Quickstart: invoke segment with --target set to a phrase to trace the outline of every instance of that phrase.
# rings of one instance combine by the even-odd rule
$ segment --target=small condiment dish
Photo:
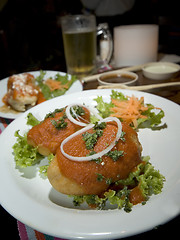
[[[180,69],[180,65],[174,63],[166,62],[151,62],[153,63],[149,63],[145,64],[143,68],[142,69],[143,75],[148,78],[155,80],[166,80],[174,77],[178,74]]]
[[[138,75],[132,72],[128,71],[119,70],[118,72],[114,73],[109,72],[101,74],[98,78],[99,85],[106,85],[121,84],[130,85],[134,84],[137,80],[138,79]]]

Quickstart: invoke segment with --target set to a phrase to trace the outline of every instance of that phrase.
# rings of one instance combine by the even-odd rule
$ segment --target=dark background
[[[15,73],[37,70],[41,69],[50,70],[66,71],[61,32],[60,17],[68,13],[75,14],[83,13],[83,6],[80,0],[7,0],[0,0],[0,79],[4,78]],[[129,11],[122,15],[118,15],[109,17],[97,17],[97,23],[104,22],[108,22],[110,29],[113,35],[113,27],[116,26],[130,24],[158,24],[160,29],[159,34],[159,52],[180,55],[180,13],[178,0],[136,0],[134,7]],[[180,224],[180,218],[179,216],[169,222],[153,230],[133,237],[127,238],[127,240],[160,238],[174,238],[178,236]],[[1,223],[1,236],[7,236],[3,239],[19,239],[16,220],[11,216],[2,208],[0,208]]]
[[[1,79],[10,75],[16,73],[41,69],[52,70],[66,71],[66,67],[64,58],[63,45],[61,33],[60,18],[62,16],[69,13],[74,14],[82,13],[83,9],[83,6],[80,0],[0,0],[0,80]],[[97,23],[104,22],[108,22],[110,29],[113,35],[113,27],[116,26],[130,24],[150,24],[154,23],[159,25],[160,29],[159,36],[159,51],[165,53],[180,54],[180,21],[178,0],[136,0],[133,8],[129,11],[122,15],[118,15],[109,17],[97,17]],[[3,6],[1,6],[3,1],[7,3]]]

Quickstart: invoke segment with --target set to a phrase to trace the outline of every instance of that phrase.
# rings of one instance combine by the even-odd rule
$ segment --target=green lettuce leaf
[[[165,178],[162,174],[160,174],[159,170],[156,170],[152,164],[148,162],[144,167],[143,172],[143,174],[139,175],[137,178],[137,180],[139,183],[140,188],[146,200],[153,194],[157,195],[157,194],[161,193],[162,189],[164,184]]]
[[[167,125],[166,124],[160,125],[162,123],[162,119],[165,115],[164,111],[162,109],[158,110],[156,110],[154,106],[151,104],[146,104],[146,105],[148,108],[148,110],[143,112],[142,115],[147,116],[147,118],[140,118],[137,120],[138,124],[138,127],[136,128],[150,128],[153,130],[159,130],[167,127]],[[96,107],[100,114],[103,118],[109,117],[112,112],[111,113],[110,108],[114,107],[114,105],[112,102],[108,103],[104,102],[102,96],[99,96],[95,99],[93,99],[97,102],[97,106]],[[113,99],[117,99],[121,101],[127,100],[128,98],[122,93],[118,91],[112,90],[111,97]]]
[[[27,143],[27,134],[24,134],[22,137],[19,133],[19,130],[17,130],[14,135],[17,137],[16,143],[13,146],[13,153],[15,162],[17,167],[24,168],[35,165],[40,163],[40,161],[44,159],[44,158],[45,157],[38,153],[37,148],[36,148],[32,146]],[[47,156],[48,162],[48,164],[44,165],[39,167],[39,172],[41,177],[47,177],[47,170],[49,166],[50,163],[54,157],[53,153]]]
[[[159,170],[156,170],[153,165],[149,162],[149,156],[145,156],[147,157],[143,157],[143,162],[139,164],[136,168],[136,171],[131,172],[128,177],[127,179],[123,179],[116,182],[116,185],[123,184],[121,185],[128,186],[135,186],[135,184],[139,186],[145,199],[147,200],[152,194],[156,194],[154,195],[161,193],[162,189],[164,184],[165,178],[162,174],[160,174]]]
[[[48,100],[58,96],[64,95],[65,93],[77,79],[76,76],[74,76],[72,75],[70,80],[68,80],[68,74],[67,74],[63,76],[58,73],[57,73],[53,79],[62,83],[63,85],[68,84],[68,89],[57,89],[53,91],[51,91],[49,87],[45,84],[44,83],[44,77],[46,73],[46,72],[41,70],[40,73],[40,74],[35,80],[36,82],[40,88],[46,100]]]
[[[126,98],[125,95],[123,93],[113,90],[112,89],[111,98],[123,101],[124,100],[128,100],[127,96]]]
[[[44,178],[45,177],[47,177],[47,170],[50,164],[54,157],[54,156],[55,155],[52,154],[48,155],[47,159],[48,157],[48,164],[44,165],[39,167],[39,170],[40,176]]]
[[[132,205],[129,200],[129,196],[130,192],[127,187],[125,187],[121,190],[117,191],[111,190],[107,190],[109,191],[105,192],[104,197],[100,197],[97,195],[86,195],[78,196],[74,195],[69,197],[73,197],[73,202],[75,206],[79,206],[85,202],[89,205],[91,206],[95,206],[97,209],[101,209],[101,210],[105,208],[107,202],[108,202],[112,205],[114,205],[119,209],[123,209],[127,212],[130,212],[132,207]]]
[[[102,96],[99,96],[95,99],[93,99],[97,102],[97,106],[96,107],[100,114],[102,118],[104,118],[108,117],[111,113],[110,108],[114,106],[111,102],[109,103],[104,102]]]
[[[153,105],[149,104],[147,104],[148,108],[149,109],[141,114],[147,116],[147,119],[145,119],[141,118],[137,120],[138,122],[138,128],[151,128],[153,130],[159,130],[167,127],[167,125],[166,124],[160,125],[162,123],[162,119],[165,115],[164,111],[162,109],[157,113],[155,113],[154,109],[156,108]]]
[[[96,206],[97,209],[104,209],[108,201],[111,205],[113,205],[119,209],[123,209],[127,212],[130,212],[133,205],[130,202],[129,197],[132,187],[134,187],[139,186],[145,200],[142,204],[144,204],[149,198],[152,194],[157,194],[161,193],[165,179],[165,177],[149,163],[150,156],[143,157],[143,162],[139,164],[136,168],[136,171],[131,172],[127,178],[125,179],[120,180],[115,183],[115,185],[119,185],[124,186],[122,190],[114,191],[116,190],[109,189],[109,190],[105,192],[103,197],[99,197],[98,195],[94,195],[70,196],[73,197],[73,202],[75,206],[79,206],[83,203],[85,202],[89,205]]]
[[[27,134],[24,134],[24,136],[22,136],[19,134],[19,130],[17,130],[14,135],[16,137],[17,137],[16,143],[13,146],[13,153],[16,164],[16,166],[23,168],[30,166],[31,166],[37,163],[41,160],[42,156],[38,153],[37,148],[35,148],[31,146],[27,143]]]
[[[27,123],[26,124],[28,125],[35,126],[39,124],[40,122],[32,113],[28,113],[27,118]]]

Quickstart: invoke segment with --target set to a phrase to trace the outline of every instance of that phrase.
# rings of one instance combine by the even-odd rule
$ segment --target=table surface
[[[180,86],[174,86],[172,87],[167,87],[151,90],[145,92],[148,92],[166,98],[178,104],[180,104]],[[138,79],[136,83],[137,86],[144,85],[161,83],[168,82],[173,82],[180,81],[180,73],[176,78],[165,80],[154,80],[146,78],[143,76],[142,71],[137,71],[136,74],[138,74]],[[92,89],[96,89],[98,86],[98,82],[95,78],[95,80],[85,83],[84,84],[83,89],[85,90]]]
[[[161,236],[161,238],[166,237],[174,237],[179,234],[180,220],[180,215],[178,216],[167,223],[163,225],[161,225],[150,231],[134,236],[126,238],[128,240],[132,240],[152,238],[152,239],[158,236]],[[1,235],[4,236],[6,235],[8,237],[13,236],[13,240],[19,239],[19,236],[17,227],[17,223],[16,219],[15,219],[1,207],[0,210],[0,214],[2,222],[1,229]],[[177,87],[169,87],[147,91],[149,92],[168,99],[178,104],[180,104],[180,87],[175,86]],[[141,71],[137,71],[136,73],[137,73],[139,77],[137,82],[136,85],[143,85],[159,83],[164,81],[151,80],[144,77]],[[98,83],[96,79],[95,80],[83,84],[83,90],[96,89],[98,85]],[[168,81],[180,81],[180,75],[177,76],[177,77],[173,79],[169,79]],[[1,118],[0,121],[2,120]]]

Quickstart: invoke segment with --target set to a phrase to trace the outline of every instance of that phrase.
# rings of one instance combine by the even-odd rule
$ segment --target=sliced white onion
[[[98,123],[105,122],[115,121],[117,124],[118,129],[116,135],[115,139],[112,142],[107,148],[102,151],[92,155],[88,156],[80,157],[72,156],[65,152],[63,148],[64,148],[64,144],[65,144],[70,140],[76,136],[80,134],[85,132],[94,127],[94,124],[90,124],[82,129],[74,133],[68,137],[62,142],[60,147],[61,149],[62,154],[67,158],[73,161],[89,161],[94,160],[100,158],[111,150],[115,145],[116,141],[117,141],[120,139],[122,131],[122,125],[119,119],[115,117],[108,117],[98,122]]]
[[[66,111],[66,115],[69,120],[75,124],[83,127],[87,126],[90,123],[85,123],[77,120],[71,115],[70,110],[72,109],[73,112],[73,109],[72,107],[74,106],[78,106],[87,108],[89,111],[91,113],[96,116],[100,121],[102,118],[96,111],[88,106],[82,104],[76,103],[77,104],[72,104],[67,106]],[[83,119],[80,115],[79,117],[74,111],[73,113],[78,116],[76,117],[78,118],[76,119],[80,118],[78,119]]]

